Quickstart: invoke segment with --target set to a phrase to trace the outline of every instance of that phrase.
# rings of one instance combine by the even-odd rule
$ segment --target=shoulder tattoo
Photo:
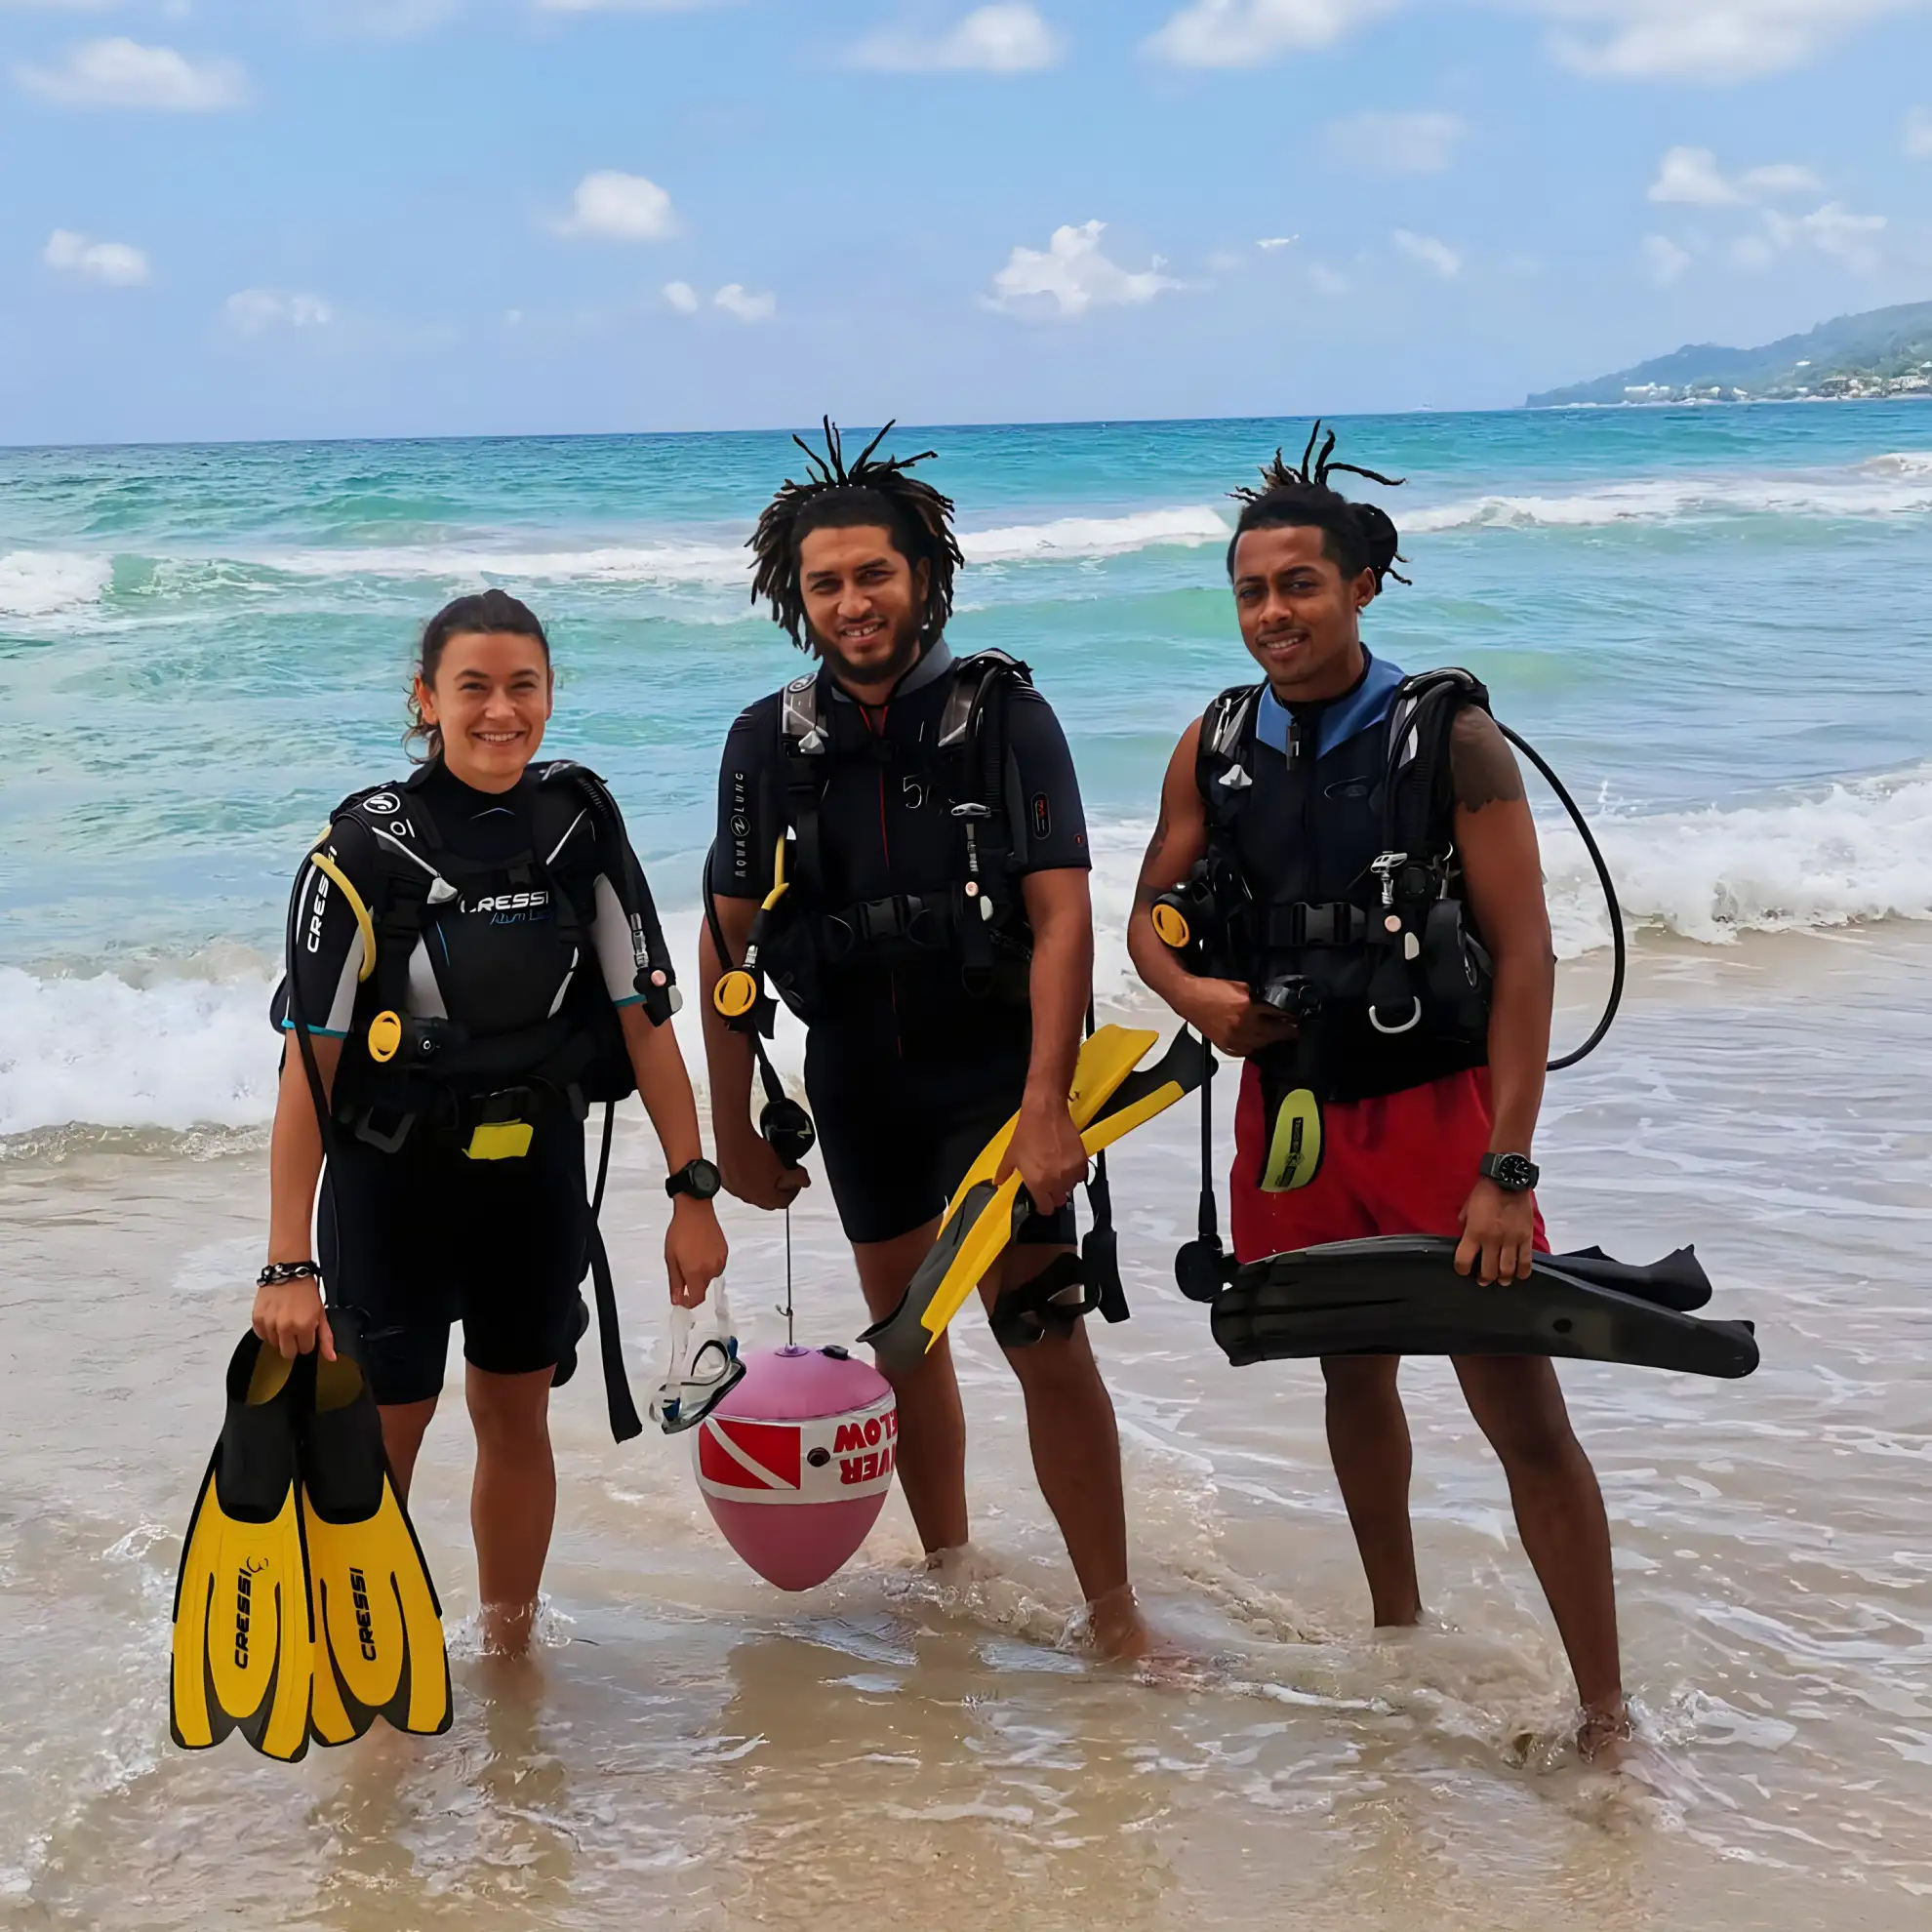
[[[1520,771],[1510,747],[1493,718],[1478,706],[1467,705],[1459,712],[1451,732],[1451,772],[1455,803],[1473,813],[1494,802],[1522,801],[1526,793]]]

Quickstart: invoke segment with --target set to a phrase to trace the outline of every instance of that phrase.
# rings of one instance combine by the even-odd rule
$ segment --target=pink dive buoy
[[[896,1459],[896,1406],[890,1387],[877,1371],[837,1348],[785,1348],[746,1358],[746,1374],[697,1429],[694,1456],[699,1481],[711,1513],[734,1550],[760,1576],[785,1590],[806,1590],[831,1578],[859,1549],[884,1506]]]

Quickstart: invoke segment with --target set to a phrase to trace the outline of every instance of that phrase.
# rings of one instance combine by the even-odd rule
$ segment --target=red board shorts
[[[1326,1243],[1387,1235],[1461,1236],[1460,1213],[1475,1182],[1494,1126],[1487,1067],[1458,1071],[1424,1085],[1365,1100],[1327,1104],[1322,1110],[1322,1156],[1313,1180],[1297,1190],[1267,1194],[1257,1186],[1268,1142],[1259,1068],[1251,1062],[1244,1067],[1236,1113],[1236,1154],[1231,1183],[1231,1228],[1236,1258],[1243,1262]],[[1541,1211],[1537,1211],[1533,1245],[1540,1253],[1549,1251]]]

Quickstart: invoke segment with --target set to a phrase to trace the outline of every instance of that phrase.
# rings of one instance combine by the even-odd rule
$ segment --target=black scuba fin
[[[1213,1307],[1212,1333],[1232,1363],[1359,1353],[1417,1354],[1527,1354],[1615,1362],[1736,1379],[1756,1369],[1760,1354],[1750,1322],[1702,1320],[1682,1310],[1708,1300],[1711,1286],[1689,1249],[1647,1268],[1629,1268],[1591,1251],[1572,1258],[1538,1255],[1528,1280],[1487,1286],[1455,1271],[1453,1240],[1416,1235],[1343,1242],[1287,1253],[1242,1267]]]

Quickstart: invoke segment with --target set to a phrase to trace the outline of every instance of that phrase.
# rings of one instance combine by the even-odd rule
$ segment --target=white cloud
[[[662,293],[666,303],[677,313],[688,315],[695,313],[700,305],[700,300],[696,292],[689,283],[679,280],[674,280],[664,285]]]
[[[218,58],[196,61],[170,48],[142,45],[123,36],[91,42],[71,49],[60,65],[49,68],[20,65],[13,70],[19,84],[41,97],[66,105],[196,112],[217,111],[240,105],[249,97],[245,70],[232,60]]]
[[[1663,157],[1657,179],[1651,184],[1647,197],[1652,203],[1713,206],[1738,204],[1745,198],[1740,188],[1721,175],[1712,150],[1679,145],[1669,150]]]
[[[713,304],[745,323],[758,323],[770,319],[777,310],[776,296],[768,292],[754,294],[746,291],[740,283],[730,283],[718,289],[712,299]]]
[[[1527,0],[1538,11],[1584,32],[1559,31],[1553,43],[1558,59],[1583,73],[1610,79],[1664,80],[1721,85],[1752,79],[1803,65],[1839,37],[1872,20],[1923,7],[1925,0]]]
[[[1318,50],[1404,4],[1404,0],[1191,0],[1144,44],[1148,53],[1175,65],[1193,67],[1245,67],[1263,64],[1287,54]]]
[[[223,311],[230,328],[244,337],[257,337],[276,329],[306,330],[326,328],[336,321],[336,312],[326,300],[311,294],[258,288],[239,292],[227,299]]]
[[[1798,164],[1783,163],[1765,165],[1747,170],[1739,179],[1739,184],[1749,195],[1761,196],[1816,193],[1824,185],[1815,171]]]
[[[556,224],[557,232],[569,238],[588,238],[628,242],[658,242],[680,234],[681,225],[668,193],[647,178],[605,169],[585,176],[574,191],[571,214]]]
[[[909,28],[886,28],[866,36],[850,48],[847,58],[851,65],[892,71],[975,71],[1010,73],[1042,69],[1056,64],[1066,50],[1064,41],[1032,5],[1004,3],[981,6],[945,31],[921,33]]]
[[[1464,265],[1463,258],[1453,249],[1435,237],[1418,234],[1405,229],[1396,229],[1392,236],[1393,243],[1403,254],[1447,280],[1461,275]]]
[[[56,229],[43,250],[43,261],[51,267],[77,280],[108,287],[143,286],[150,279],[149,262],[143,251],[126,243],[94,240],[74,231]]]
[[[1711,149],[1678,146],[1666,152],[1647,197],[1652,203],[1737,210],[1753,227],[1731,238],[1726,253],[1734,265],[1754,272],[1768,267],[1782,255],[1804,245],[1865,273],[1878,266],[1880,257],[1872,239],[1888,225],[1884,216],[1855,214],[1834,200],[1799,217],[1771,204],[1781,198],[1821,193],[1823,184],[1813,170],[1795,163],[1765,164],[1727,178]],[[1653,235],[1643,244],[1654,278],[1669,283],[1683,271],[1663,249],[1683,253],[1680,245]]]
[[[1051,319],[1076,319],[1096,307],[1141,304],[1181,284],[1161,272],[1162,261],[1156,256],[1148,269],[1129,272],[1101,253],[1100,238],[1107,224],[1097,220],[1079,225],[1064,224],[1053,232],[1045,252],[1016,244],[1007,262],[992,278],[993,295],[985,299],[988,306],[1016,316]]]
[[[1346,275],[1326,264],[1317,262],[1309,264],[1308,275],[1311,286],[1322,296],[1333,298],[1348,293],[1351,284]]]
[[[1659,234],[1650,234],[1643,237],[1642,252],[1646,274],[1659,287],[1668,287],[1675,284],[1692,264],[1694,258],[1688,250],[1670,238]]]
[[[1818,193],[1824,185],[1813,170],[1795,163],[1773,163],[1748,169],[1734,179],[1724,177],[1710,149],[1681,146],[1667,151],[1646,196],[1653,203],[1712,207],[1753,204],[1772,197]]]
[[[1840,203],[1831,201],[1794,222],[1798,238],[1861,273],[1877,269],[1881,259],[1872,239],[1889,225],[1885,217],[1876,215],[1859,215],[1848,210]]]
[[[1259,238],[1254,245],[1260,250],[1266,252],[1273,252],[1291,246],[1299,239],[1299,235]]]
[[[1932,159],[1932,108],[1917,106],[1910,110],[1906,118],[1903,134],[1904,151],[1908,157],[1917,159]]]
[[[1457,147],[1468,133],[1467,125],[1455,114],[1430,111],[1407,112],[1366,111],[1329,124],[1327,132],[1330,147],[1343,160],[1363,169],[1390,175],[1420,175],[1443,172],[1451,165]]]

